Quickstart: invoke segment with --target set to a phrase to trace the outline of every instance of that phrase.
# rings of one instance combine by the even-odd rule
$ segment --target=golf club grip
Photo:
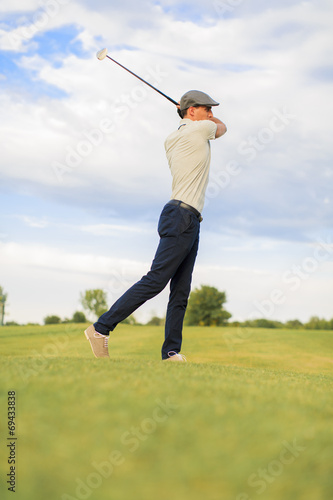
[[[163,96],[171,102],[177,106],[180,104],[174,100],[170,97],[165,94],[136,74],[118,62],[109,56],[109,55],[105,56],[118,65],[137,78],[144,83]]]

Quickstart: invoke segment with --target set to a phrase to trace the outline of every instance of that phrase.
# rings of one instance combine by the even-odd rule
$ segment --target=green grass
[[[0,497],[21,500],[57,499],[132,500],[326,500],[333,498],[332,458],[333,430],[332,422],[333,332],[185,327],[183,351],[191,363],[184,364],[160,362],[160,351],[163,335],[163,327],[135,327],[120,325],[110,340],[111,360],[95,359],[83,334],[82,324],[41,327],[4,327],[0,329],[1,353],[0,444]],[[8,492],[5,482],[9,467],[7,463],[7,393],[15,389],[17,402],[17,481],[15,494]]]

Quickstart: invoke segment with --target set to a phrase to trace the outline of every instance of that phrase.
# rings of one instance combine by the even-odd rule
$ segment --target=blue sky
[[[204,3],[197,1],[122,2],[61,0],[27,1],[4,0],[0,8],[0,88],[2,153],[0,163],[0,284],[8,293],[7,321],[41,322],[48,313],[70,317],[79,306],[79,293],[89,288],[105,288],[110,303],[148,270],[158,242],[156,228],[159,212],[170,196],[171,179],[164,153],[164,139],[179,123],[173,105],[108,60],[99,63],[95,56],[97,50],[108,46],[109,54],[175,99],[191,88],[203,89],[222,104],[214,113],[228,125],[228,134],[212,144],[211,175],[201,232],[201,245],[192,285],[209,284],[227,292],[227,308],[236,320],[262,316],[284,321],[296,318],[306,321],[311,315],[332,318],[333,265],[332,152],[331,128],[332,102],[332,36],[330,23],[333,7],[329,1],[213,1]],[[153,314],[164,315],[168,294],[167,289],[135,313],[138,319],[146,322]],[[274,299],[276,290],[280,291],[280,301]]]

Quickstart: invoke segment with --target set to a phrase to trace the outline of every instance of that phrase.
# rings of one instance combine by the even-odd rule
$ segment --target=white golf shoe
[[[169,358],[168,358],[163,361],[168,361],[183,362],[187,362],[187,360],[185,356],[179,353],[177,353],[174,351],[170,351],[168,354]]]

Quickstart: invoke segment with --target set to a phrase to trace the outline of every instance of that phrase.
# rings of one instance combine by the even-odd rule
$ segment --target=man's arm
[[[216,133],[215,138],[218,138],[225,134],[227,132],[227,128],[225,124],[220,120],[217,118],[214,117],[210,118],[210,120],[217,124],[217,129]]]

